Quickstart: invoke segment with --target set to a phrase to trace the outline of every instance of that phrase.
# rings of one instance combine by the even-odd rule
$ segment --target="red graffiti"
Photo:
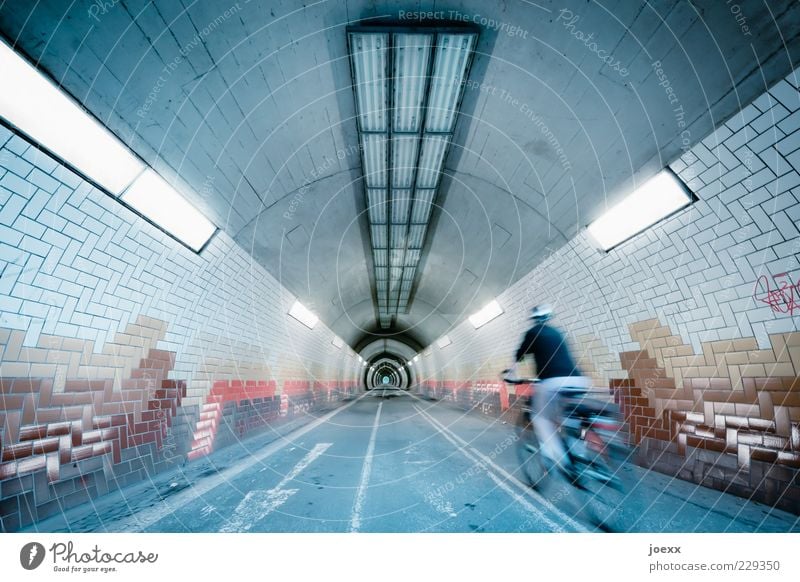
[[[755,300],[766,304],[770,306],[774,312],[794,315],[795,310],[800,311],[800,278],[793,284],[788,273],[773,274],[772,277],[775,288],[771,285],[770,278],[766,275],[761,275],[756,282],[753,296]]]

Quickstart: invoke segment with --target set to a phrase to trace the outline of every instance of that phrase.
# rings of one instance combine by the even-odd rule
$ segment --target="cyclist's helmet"
[[[533,308],[529,319],[536,323],[543,323],[551,318],[553,314],[552,306],[548,304],[540,304]]]

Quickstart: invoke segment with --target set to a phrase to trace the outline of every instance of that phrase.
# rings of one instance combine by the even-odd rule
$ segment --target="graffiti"
[[[770,306],[773,312],[794,315],[795,311],[800,311],[800,278],[793,284],[788,273],[772,274],[772,283],[767,275],[760,276],[756,282],[753,296],[755,300]]]

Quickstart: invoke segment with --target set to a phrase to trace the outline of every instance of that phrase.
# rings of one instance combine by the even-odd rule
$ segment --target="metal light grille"
[[[458,115],[458,111],[478,35],[474,28],[382,29],[378,27],[352,27],[347,30],[359,135],[374,268],[375,292],[379,322],[382,328],[391,327],[393,317],[408,309],[424,244],[428,224]]]

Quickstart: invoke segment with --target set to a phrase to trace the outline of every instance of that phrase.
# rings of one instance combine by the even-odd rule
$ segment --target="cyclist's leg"
[[[556,377],[542,380],[536,388],[535,401],[536,415],[534,425],[537,436],[542,444],[542,452],[552,461],[563,468],[567,468],[571,464],[563,441],[558,431],[561,420],[561,403],[560,390],[567,388],[578,388],[586,390],[592,385],[589,377]]]
[[[535,388],[532,413],[534,420],[534,429],[540,444],[542,454],[550,461],[558,465],[565,456],[565,448],[558,432],[560,417],[560,406],[558,391],[560,387],[560,383],[545,379],[538,383]]]

